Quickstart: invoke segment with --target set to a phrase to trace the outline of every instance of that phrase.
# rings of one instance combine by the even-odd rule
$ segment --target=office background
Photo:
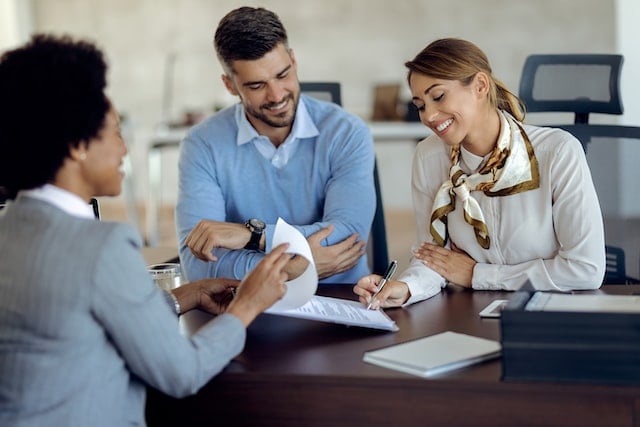
[[[299,65],[300,80],[334,80],[342,83],[343,107],[367,119],[371,117],[375,84],[401,83],[403,99],[409,99],[403,64],[433,39],[452,36],[472,40],[486,52],[493,66],[495,75],[516,92],[525,56],[534,53],[621,53],[626,57],[621,77],[625,115],[618,117],[592,116],[592,122],[640,125],[640,84],[634,76],[640,74],[640,52],[636,50],[640,4],[635,0],[451,0],[445,3],[433,0],[396,0],[392,4],[385,0],[270,0],[241,2],[228,0],[0,0],[0,52],[25,41],[31,32],[51,31],[90,38],[103,48],[109,60],[109,94],[127,119],[124,131],[129,144],[134,197],[143,207],[147,193],[147,147],[155,129],[162,120],[181,121],[188,113],[205,114],[235,101],[225,90],[220,80],[221,71],[212,47],[213,32],[220,18],[230,10],[241,5],[263,6],[276,12],[285,24]],[[602,141],[589,147],[588,156],[605,215],[635,220],[640,216],[640,198],[634,184],[640,181],[640,172],[635,165],[640,154],[633,141],[620,141],[610,145]],[[410,183],[410,164],[415,141],[376,142],[385,210],[411,210]],[[169,204],[175,201],[177,153],[165,155],[163,177],[163,201]],[[571,122],[571,114],[533,114],[527,117],[530,123]]]

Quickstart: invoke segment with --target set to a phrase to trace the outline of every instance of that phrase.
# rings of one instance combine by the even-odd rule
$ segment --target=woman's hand
[[[377,309],[381,307],[398,307],[408,300],[410,294],[408,286],[405,282],[395,280],[389,280],[386,284],[383,289],[376,297],[370,309]],[[359,301],[365,305],[369,304],[373,295],[377,292],[379,284],[383,277],[376,274],[371,274],[360,279],[354,287],[353,292],[359,296]]]
[[[290,245],[284,242],[271,250],[241,282],[237,289],[236,296],[229,305],[227,312],[236,316],[247,326],[262,312],[284,296],[286,289],[285,283],[288,279],[288,275],[285,270],[286,265],[290,262],[292,255],[284,252]]]
[[[444,277],[447,281],[464,287],[471,288],[474,268],[476,263],[466,252],[459,250],[452,242],[451,249],[444,248],[434,244],[423,242],[420,247],[412,253],[417,259],[421,260],[423,264],[430,268]]]

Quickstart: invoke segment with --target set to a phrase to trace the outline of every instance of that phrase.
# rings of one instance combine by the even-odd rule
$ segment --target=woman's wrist
[[[181,305],[178,299],[174,293],[170,291],[169,294],[171,296],[173,303],[173,307],[175,312],[178,316],[182,314],[182,310]]]
[[[183,285],[171,290],[172,296],[176,299],[177,303],[181,310],[180,314],[185,313],[193,309],[198,307],[200,294],[200,284],[197,282],[192,282]]]

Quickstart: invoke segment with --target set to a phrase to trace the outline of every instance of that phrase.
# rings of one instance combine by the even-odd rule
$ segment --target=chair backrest
[[[589,113],[622,114],[623,110],[619,86],[623,56],[615,54],[534,54],[526,58],[520,81],[519,96],[525,104],[527,112],[571,112],[575,114],[574,123],[588,123]]]
[[[340,82],[300,82],[300,88],[306,95],[329,102],[333,102],[339,105],[342,105],[341,90]]]
[[[606,252],[606,266],[603,284],[620,284],[625,282],[626,277],[625,254],[622,248],[607,245],[605,246]]]
[[[640,280],[627,276],[626,271],[625,251],[619,247],[609,245],[605,245],[606,259],[606,266],[603,284],[636,284],[640,283]]]
[[[367,252],[369,260],[369,266],[372,272],[382,274],[386,271],[389,261],[385,219],[377,165],[377,160],[374,160],[374,181],[376,197],[376,208],[373,221],[367,248]],[[341,87],[339,82],[300,82],[301,91],[310,96],[323,100],[333,102],[342,106],[341,95]]]

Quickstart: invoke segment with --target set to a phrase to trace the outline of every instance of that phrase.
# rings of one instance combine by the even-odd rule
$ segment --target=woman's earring
[[[84,160],[82,161],[86,160],[87,156],[87,155],[84,151],[82,154],[81,152],[79,156],[80,160]]]

